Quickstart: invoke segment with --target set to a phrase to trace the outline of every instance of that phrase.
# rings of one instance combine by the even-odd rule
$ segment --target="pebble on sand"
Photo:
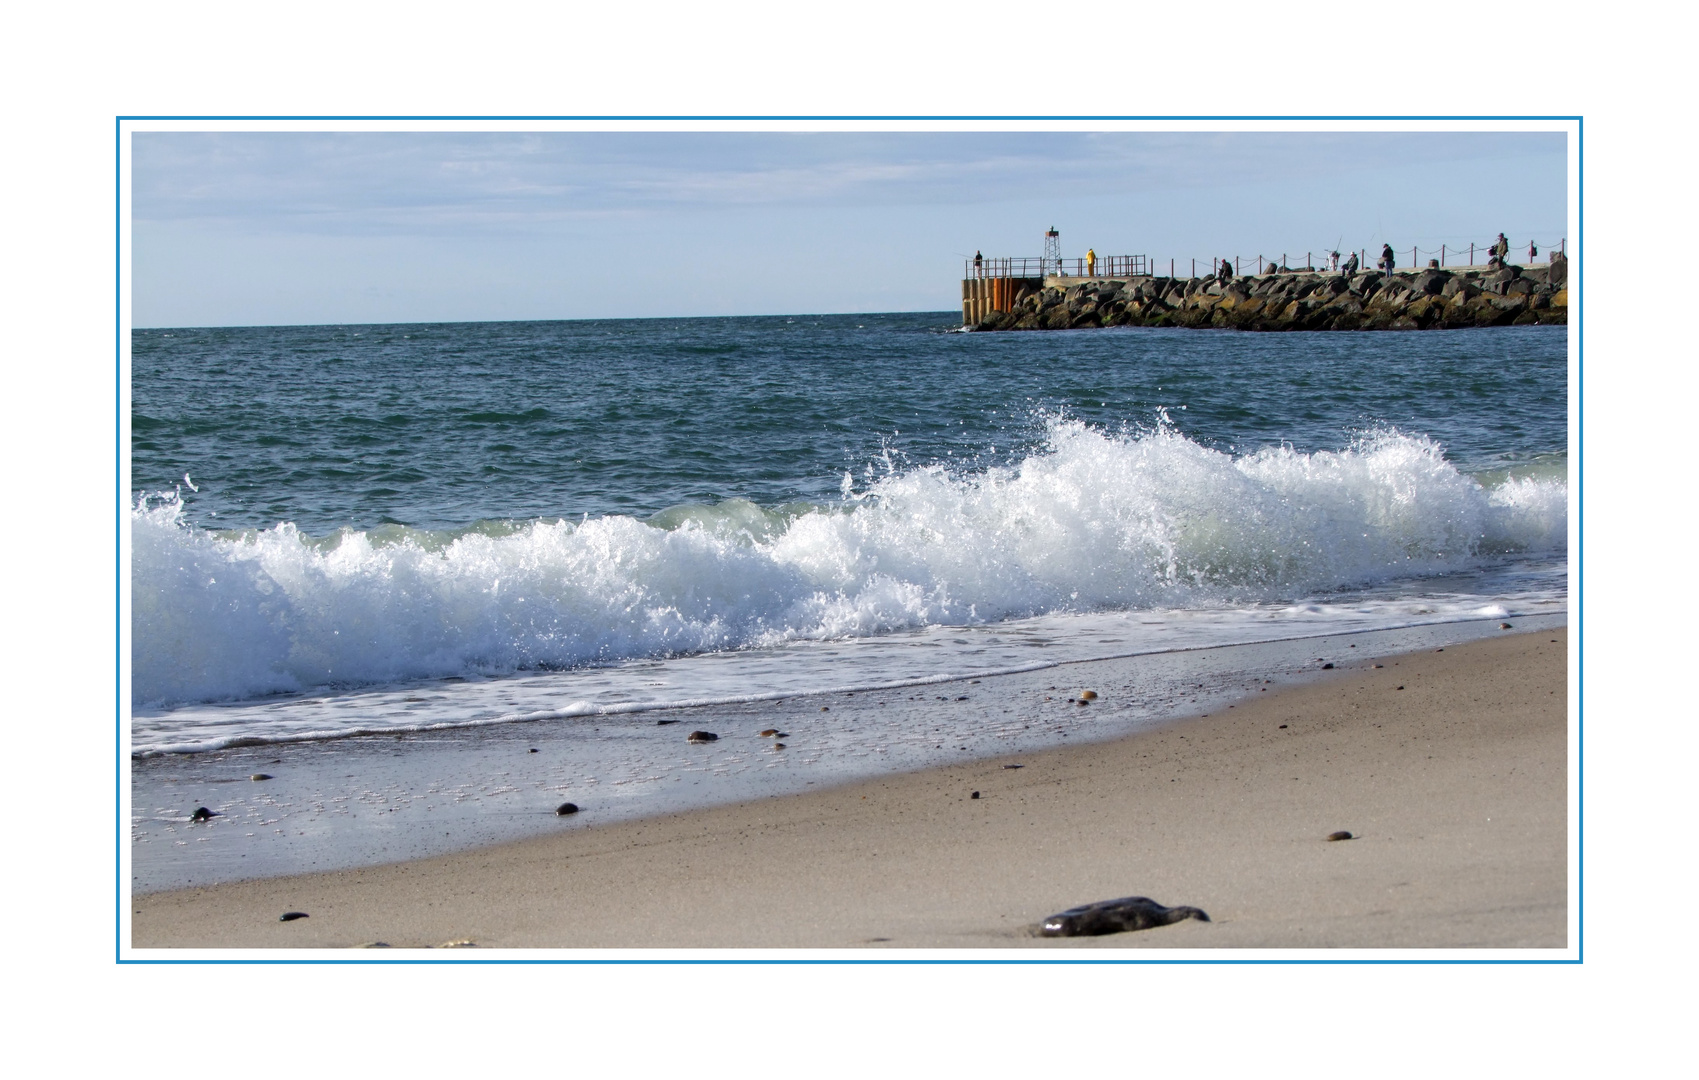
[[[1006,764],[1001,767],[1007,769],[1019,769],[1025,766],[1022,764]]]
[[[215,812],[204,806],[195,809],[190,816],[191,822],[203,822],[209,820],[214,816],[220,816],[218,812]]]
[[[1332,669],[1336,666],[1332,662],[1328,662],[1323,664],[1323,670]]]
[[[555,809],[556,816],[566,816],[578,813],[580,808],[574,803],[570,802],[564,802]]]
[[[706,743],[718,740],[719,736],[714,733],[700,730],[696,730],[689,733],[686,740],[691,743]]]
[[[779,733],[778,729],[774,728],[768,728],[758,732],[759,737],[776,737]]]
[[[1513,628],[1511,623],[1505,622],[1501,622],[1499,625],[1499,629],[1504,630],[1508,630]]]
[[[255,773],[250,776],[250,781],[263,781],[273,779],[272,775],[263,773]]]
[[[1348,831],[1340,830],[1327,835],[1326,840],[1330,842],[1350,840],[1355,839],[1354,835]]]
[[[1098,695],[1094,690],[1086,689],[1081,691],[1078,696],[1081,700],[1088,701],[1097,699]]]
[[[280,917],[278,921],[285,922],[308,918],[308,913],[297,911],[289,911],[284,913]]]
[[[981,798],[980,792],[976,790],[971,792],[970,798],[976,800]]]
[[[774,751],[786,748],[787,744],[782,742],[776,742],[771,746]]]

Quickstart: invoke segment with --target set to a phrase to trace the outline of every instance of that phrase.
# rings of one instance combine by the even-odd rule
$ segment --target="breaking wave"
[[[1433,440],[1390,431],[1368,435],[1343,451],[1303,453],[1285,447],[1236,456],[1200,446],[1170,428],[1118,436],[1068,420],[1054,420],[1046,446],[1016,464],[963,475],[937,465],[891,473],[835,505],[764,508],[739,500],[674,508],[645,521],[623,516],[491,525],[446,534],[393,527],[313,539],[289,525],[223,534],[191,526],[174,496],[141,499],[132,511],[132,700],[137,706],[248,698],[321,686],[353,686],[476,672],[486,674],[877,633],[932,624],[984,623],[1012,617],[1112,609],[1216,606],[1299,598],[1385,579],[1454,571],[1499,554],[1564,551],[1568,529],[1566,484],[1550,479],[1512,479],[1488,488],[1453,467]]]

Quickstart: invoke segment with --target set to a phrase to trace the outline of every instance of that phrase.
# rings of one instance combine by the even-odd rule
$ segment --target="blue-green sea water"
[[[629,665],[663,663],[678,701],[916,678],[943,667],[1016,665],[1019,649],[981,653],[990,633],[1054,648],[1129,612],[1188,641],[1475,613],[1562,602],[1567,582],[1568,329],[1536,327],[1437,332],[1280,334],[1134,329],[998,334],[961,333],[948,312],[842,316],[214,329],[135,330],[131,342],[131,681],[136,747],[189,749],[368,729],[375,721],[318,713],[291,726],[276,719],[277,701],[349,702],[375,688],[544,673],[578,677],[573,689],[394,720],[395,728],[489,720],[512,708],[561,712],[648,701]]]

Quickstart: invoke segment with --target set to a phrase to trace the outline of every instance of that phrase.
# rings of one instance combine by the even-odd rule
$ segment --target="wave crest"
[[[1483,556],[1522,551],[1563,551],[1567,541],[1567,489],[1560,481],[1514,479],[1490,490],[1450,466],[1436,442],[1391,431],[1372,434],[1344,451],[1303,453],[1284,447],[1236,457],[1195,444],[1169,428],[1120,437],[1062,419],[1050,424],[1048,446],[1014,466],[961,476],[936,465],[890,474],[837,507],[763,509],[742,501],[671,509],[645,522],[622,516],[430,534],[414,530],[346,531],[334,542],[305,537],[289,524],[234,536],[191,527],[176,499],[141,500],[132,512],[132,699],[138,706],[243,698],[326,685],[354,685],[712,650],[1057,612],[1242,603],[1290,598],[1395,577],[1462,569]]]

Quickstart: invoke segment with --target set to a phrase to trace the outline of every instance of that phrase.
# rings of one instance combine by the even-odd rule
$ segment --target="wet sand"
[[[134,948],[345,948],[382,941],[396,950],[471,941],[478,948],[1301,948],[1564,948],[1568,942],[1566,630],[1520,633],[1403,656],[1354,658],[1312,684],[1256,695],[1235,707],[1115,741],[1035,751],[705,810],[613,824],[403,863],[141,895],[130,905]],[[1045,916],[1080,903],[1127,895],[1204,908],[1213,920],[1098,938],[1046,939],[1032,932]],[[1073,689],[1094,683],[1090,664],[1072,668]],[[280,923],[283,911],[305,911],[309,918]],[[1340,829],[1356,839],[1327,842]]]

